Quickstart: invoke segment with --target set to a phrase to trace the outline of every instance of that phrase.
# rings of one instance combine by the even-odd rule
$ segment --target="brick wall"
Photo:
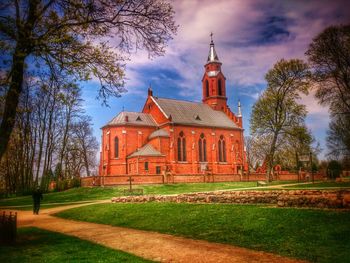
[[[155,167],[150,161],[149,168],[150,166],[149,174],[143,175],[135,175],[137,174],[127,175],[128,174],[117,175],[99,176],[95,177],[95,185],[102,185],[104,179],[104,185],[121,185],[126,184],[127,180],[131,175],[135,180],[135,184],[149,184],[172,183],[194,183],[217,182],[227,182],[250,181],[266,181],[266,174],[263,173],[257,174],[258,173],[250,174],[249,177],[246,175],[241,176],[240,174],[222,174],[206,175],[202,173],[198,174],[172,174],[165,177],[164,175],[164,169],[160,170],[162,174],[155,174]],[[277,179],[286,181],[291,180],[298,180],[298,174],[287,173],[289,174],[280,174]],[[81,186],[93,186],[93,177],[82,177],[81,180]],[[318,180],[322,179],[322,174],[315,174],[313,179]],[[306,181],[306,176],[304,175],[300,177],[300,181]],[[142,162],[142,167],[144,165]],[[311,180],[311,177],[308,178]]]
[[[151,184],[174,183],[194,183],[217,182],[227,182],[240,181],[240,175],[206,175],[202,174],[184,175],[169,175],[165,177],[164,175],[148,174],[150,175],[131,175],[132,179],[134,179],[133,183],[138,184]],[[117,176],[101,176],[95,177],[95,185],[121,185],[128,184],[129,175],[119,175]],[[82,177],[81,180],[82,187],[93,186],[94,177]]]
[[[89,177],[82,177],[81,180],[81,186],[84,187],[92,186],[96,185],[96,186],[100,185],[100,176],[96,176],[96,177],[91,176]]]
[[[133,179],[132,185],[133,184],[159,184],[163,183],[163,176],[161,175],[135,175],[130,177]],[[125,185],[129,184],[129,180],[128,182],[129,176],[127,175],[123,175],[119,176],[106,176],[101,178],[101,185]]]

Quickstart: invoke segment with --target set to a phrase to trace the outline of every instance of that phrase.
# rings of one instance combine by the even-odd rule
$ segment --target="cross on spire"
[[[219,62],[219,60],[214,47],[213,36],[213,32],[211,32],[210,35],[211,40],[210,44],[210,48],[207,62]]]

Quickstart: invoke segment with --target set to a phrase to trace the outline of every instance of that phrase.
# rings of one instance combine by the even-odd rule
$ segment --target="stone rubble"
[[[350,190],[280,190],[262,191],[247,190],[243,191],[219,191],[170,195],[153,195],[131,196],[112,197],[112,202],[119,203],[134,203],[157,202],[192,203],[222,203],[245,204],[272,204],[281,207],[299,207],[322,208],[350,208]]]

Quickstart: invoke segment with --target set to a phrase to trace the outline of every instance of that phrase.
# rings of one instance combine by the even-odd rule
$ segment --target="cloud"
[[[209,50],[210,32],[214,32],[214,42],[219,58],[223,64],[222,69],[225,76],[229,99],[229,103],[236,103],[237,99],[241,98],[243,105],[252,105],[267,85],[264,78],[266,73],[278,60],[295,58],[306,59],[304,54],[313,38],[329,25],[350,23],[350,10],[348,1],[327,1],[323,0],[305,1],[298,0],[292,1],[257,0],[201,0],[181,1],[173,1],[176,14],[175,18],[179,26],[178,34],[169,43],[164,56],[150,60],[146,52],[139,50],[130,56],[126,72],[128,93],[145,99],[146,90],[150,83],[154,88],[154,95],[200,101],[202,92],[201,87],[201,81],[204,71],[204,66]],[[308,126],[314,130],[320,129],[327,130],[329,119],[327,109],[320,106],[311,94],[301,100],[307,105],[309,113]],[[250,113],[246,110],[244,123],[248,123]]]
[[[315,98],[315,90],[311,90],[311,92],[307,95],[303,95],[301,98],[300,103],[306,106],[308,113],[308,118],[307,125],[313,132],[317,132],[320,129],[326,129],[330,120],[329,113],[329,109],[327,106],[321,105],[318,102]]]
[[[180,26],[178,34],[170,43],[165,56],[150,61],[145,52],[139,52],[131,56],[132,65],[134,69],[146,67],[172,70],[182,75],[182,79],[178,86],[180,96],[189,96],[196,98],[201,95],[200,85],[203,69],[209,46],[209,33],[214,31],[214,39],[219,57],[223,63],[223,69],[229,85],[244,86],[248,87],[264,83],[264,75],[273,65],[276,61],[282,58],[303,58],[308,45],[316,34],[332,22],[337,23],[343,22],[350,16],[350,12],[342,8],[341,2],[331,4],[321,1],[295,1],[291,2],[286,1],[208,1],[191,0],[193,1],[178,1],[174,3],[176,14],[176,21]],[[133,83],[129,84],[134,87]]]

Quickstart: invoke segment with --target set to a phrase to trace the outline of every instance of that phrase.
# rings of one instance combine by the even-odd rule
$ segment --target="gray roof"
[[[157,126],[157,124],[154,120],[151,115],[146,113],[132,112],[127,112],[123,111],[125,112],[121,112],[109,122],[105,125],[107,126],[112,125],[130,125],[149,126]]]
[[[128,156],[128,158],[130,158],[140,156],[164,156],[160,152],[153,148],[153,146],[149,144],[146,144],[141,148]]]
[[[240,129],[224,112],[214,110],[206,104],[170,99],[152,97],[161,109],[168,119],[171,114],[172,120],[175,124],[193,125],[196,126],[215,127],[219,128]]]
[[[151,139],[157,137],[170,137],[170,135],[167,131],[163,129],[158,129],[160,130],[157,130],[151,133],[149,137],[149,139]]]

